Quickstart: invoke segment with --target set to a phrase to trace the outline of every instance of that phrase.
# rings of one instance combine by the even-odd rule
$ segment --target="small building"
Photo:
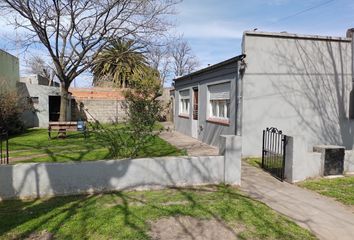
[[[174,120],[176,130],[212,145],[218,146],[219,136],[223,134],[242,135],[242,156],[260,156],[262,152],[262,130],[268,127],[276,127],[282,130],[286,134],[293,136],[302,136],[309,151],[314,145],[331,144],[344,146],[348,149],[353,149],[354,141],[354,120],[349,118],[349,109],[354,107],[349,102],[352,89],[352,55],[351,38],[343,37],[334,37],[248,31],[244,33],[242,44],[242,55],[230,59],[182,77],[175,79],[175,109]]]
[[[19,69],[19,59],[16,57],[0,49],[0,91],[9,90],[16,91],[16,85],[20,78]]]
[[[49,86],[49,80],[41,76],[37,75],[32,75],[30,76],[21,77],[20,81],[17,85],[18,92],[20,97],[23,102],[23,106],[25,106],[25,110],[21,117],[26,127],[34,127],[47,128],[50,122],[59,120],[60,113],[61,93],[60,88],[57,83],[53,86]],[[67,113],[68,119],[71,119],[71,95],[68,104]]]

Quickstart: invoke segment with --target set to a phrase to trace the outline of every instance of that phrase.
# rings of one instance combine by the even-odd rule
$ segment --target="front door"
[[[194,138],[198,138],[198,88],[193,88],[193,105],[192,128],[192,137]]]

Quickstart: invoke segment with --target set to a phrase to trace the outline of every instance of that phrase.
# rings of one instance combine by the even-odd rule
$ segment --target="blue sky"
[[[173,31],[177,35],[182,34],[189,42],[202,67],[219,62],[237,55],[241,54],[241,43],[243,31],[257,28],[261,31],[279,32],[284,31],[291,33],[318,35],[340,36],[344,37],[347,29],[354,26],[354,0],[185,0],[177,6],[178,14],[173,17],[176,27]],[[8,42],[7,38],[4,38],[4,33],[13,33],[12,27],[6,26],[4,17],[0,15],[0,48],[7,50],[16,56],[17,52]],[[77,86],[89,86],[88,76],[82,78],[76,82]],[[20,54],[21,66],[24,71],[24,60],[29,55]],[[305,9],[314,8],[313,9],[300,13]]]
[[[243,31],[257,28],[261,31],[279,32],[284,31],[292,33],[317,35],[344,36],[348,28],[354,27],[354,0],[336,0],[332,1],[324,0],[221,0],[186,0],[178,6],[179,13],[176,17],[178,26],[176,31],[184,33],[184,37],[188,40],[203,67],[232,57],[241,53],[241,43]],[[294,16],[295,14],[313,7],[313,9]]]

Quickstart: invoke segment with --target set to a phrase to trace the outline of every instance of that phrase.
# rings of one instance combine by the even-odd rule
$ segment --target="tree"
[[[27,64],[29,68],[29,72],[32,74],[34,74],[42,76],[48,79],[49,81],[49,85],[52,85],[55,75],[55,71],[46,63],[42,57],[38,56],[34,56],[29,59]]]
[[[94,58],[92,66],[92,70],[94,77],[93,84],[97,86],[105,82],[112,82],[115,86],[125,88],[131,86],[133,80],[132,76],[139,72],[144,71],[147,66],[147,62],[145,56],[139,51],[140,47],[135,44],[133,40],[124,40],[118,39],[113,41],[108,45]]]
[[[146,55],[149,63],[151,67],[159,71],[160,75],[161,83],[162,88],[166,82],[167,78],[171,75],[171,54],[170,49],[171,49],[168,44],[169,43],[163,43],[157,46],[152,46],[148,47]]]
[[[26,33],[25,44],[30,45],[38,42],[42,44],[47,51],[54,65],[55,73],[61,84],[61,90],[60,121],[67,120],[66,112],[68,105],[68,90],[74,79],[91,67],[91,63],[95,55],[101,51],[112,39],[123,38],[138,39],[143,42],[147,42],[157,35],[162,33],[167,30],[168,25],[165,20],[164,16],[173,12],[173,6],[180,0],[58,0],[29,0],[25,1],[21,0],[0,0],[0,8],[3,14],[5,12],[15,17],[13,23],[17,27],[25,29]]]
[[[171,46],[171,54],[173,62],[173,69],[175,77],[180,76],[184,76],[182,75],[188,74],[195,70],[199,65],[198,61],[196,57],[193,53],[191,48],[187,41],[185,40],[181,37],[180,37],[175,40]]]

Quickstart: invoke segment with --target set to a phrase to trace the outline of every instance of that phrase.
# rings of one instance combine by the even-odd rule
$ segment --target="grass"
[[[25,162],[57,162],[80,161],[85,161],[105,159],[109,158],[109,152],[106,146],[100,145],[93,133],[86,140],[83,135],[84,134],[74,132],[68,133],[66,139],[58,139],[54,138],[48,141],[47,129],[30,129],[23,134],[11,137],[9,141],[10,158],[13,159],[12,163]],[[185,152],[176,148],[158,137],[156,137],[149,142],[145,148],[140,151],[138,157],[148,157],[175,156],[184,155]]]
[[[249,164],[255,167],[261,168],[262,163],[262,159],[258,157],[248,157],[250,158],[245,158],[244,161],[245,161]]]
[[[321,194],[335,199],[347,205],[354,206],[354,176],[346,176],[348,177],[330,179],[326,178],[310,180],[308,180],[298,184],[300,186],[317,192]]]
[[[277,213],[262,203],[253,200],[243,195],[236,189],[224,186],[212,186],[200,188],[181,188],[153,191],[131,192],[117,192],[97,195],[58,197],[42,200],[15,200],[0,202],[0,239],[10,239],[25,238],[32,234],[46,231],[54,235],[54,239],[150,239],[148,234],[150,223],[159,219],[172,216],[189,216],[201,219],[216,219],[226,226],[235,228],[239,239],[297,239],[301,240],[316,239],[310,232],[300,227],[285,217]]]

